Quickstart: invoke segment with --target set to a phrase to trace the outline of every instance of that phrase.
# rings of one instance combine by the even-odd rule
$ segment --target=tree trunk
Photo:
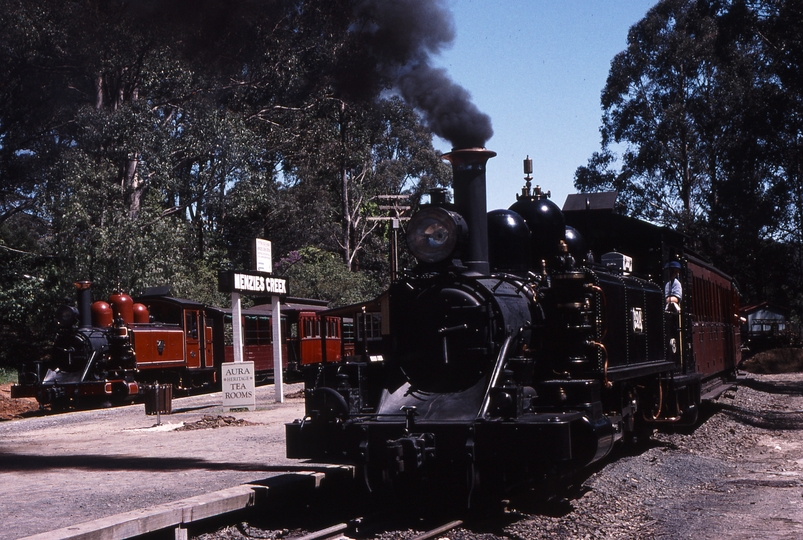
[[[347,169],[345,152],[347,151],[346,139],[347,133],[345,114],[345,103],[341,101],[340,114],[341,154],[340,167],[341,200],[342,210],[342,244],[344,261],[350,271],[352,270],[351,243],[352,219],[350,210],[349,189],[349,181]]]
[[[104,99],[103,84],[104,82],[102,74],[99,74],[95,79],[95,109],[98,110],[102,109]]]
[[[140,210],[141,204],[141,198],[145,183],[138,174],[137,171],[139,160],[139,152],[131,158],[127,160],[124,173],[124,180],[123,191],[125,195],[125,203],[128,209],[130,218],[136,219]]]

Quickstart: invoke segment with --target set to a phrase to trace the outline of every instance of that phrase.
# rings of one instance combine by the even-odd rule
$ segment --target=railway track
[[[287,540],[330,540],[344,538],[344,536],[355,528],[354,520],[349,523],[341,523],[312,532],[297,536],[290,536]],[[423,532],[413,537],[412,540],[429,540],[434,539],[447,532],[463,525],[463,520],[453,520],[437,526]],[[378,527],[378,524],[373,524],[373,527]],[[365,522],[359,521],[361,525]]]

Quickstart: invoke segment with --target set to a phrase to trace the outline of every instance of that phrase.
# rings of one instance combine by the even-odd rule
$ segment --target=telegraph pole
[[[406,195],[377,195],[376,198],[393,204],[380,205],[378,209],[388,211],[388,216],[367,217],[369,221],[391,221],[390,254],[391,282],[397,281],[398,275],[398,232],[402,221],[410,220],[410,217],[405,217],[401,215],[410,210],[410,206],[400,204],[410,197]]]

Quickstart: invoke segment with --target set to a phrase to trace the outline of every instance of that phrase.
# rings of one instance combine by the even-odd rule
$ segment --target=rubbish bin
[[[146,415],[167,414],[172,414],[172,384],[156,384],[150,385],[144,385],[144,402]]]

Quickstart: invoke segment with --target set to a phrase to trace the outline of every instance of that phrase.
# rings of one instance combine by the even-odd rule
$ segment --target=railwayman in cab
[[[665,288],[666,311],[673,312],[679,312],[682,299],[682,286],[679,277],[681,269],[681,264],[676,261],[670,261],[663,266],[668,272],[668,277]]]

